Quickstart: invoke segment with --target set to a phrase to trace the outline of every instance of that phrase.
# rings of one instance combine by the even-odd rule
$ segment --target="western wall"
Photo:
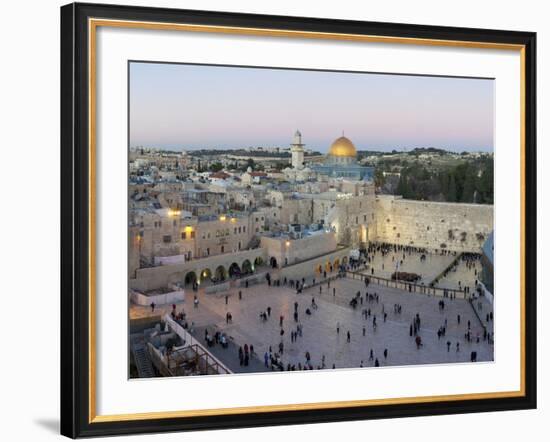
[[[401,199],[399,196],[379,195],[376,199],[375,209],[376,229],[375,235],[371,235],[376,241],[436,249],[442,249],[465,252],[480,252],[483,244],[493,229],[493,205],[432,202]]]

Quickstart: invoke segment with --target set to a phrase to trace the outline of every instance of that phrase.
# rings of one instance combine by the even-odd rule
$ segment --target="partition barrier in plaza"
[[[472,294],[468,294],[461,290],[432,287],[400,280],[394,280],[366,274],[358,272],[346,271],[346,277],[353,279],[358,279],[364,282],[366,278],[372,283],[413,293],[417,293],[443,297],[450,297],[469,300]]]

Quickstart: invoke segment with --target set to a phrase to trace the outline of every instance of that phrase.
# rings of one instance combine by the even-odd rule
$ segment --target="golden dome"
[[[335,140],[331,146],[328,154],[332,156],[341,157],[356,157],[357,153],[356,149],[353,143],[349,139],[343,136]]]

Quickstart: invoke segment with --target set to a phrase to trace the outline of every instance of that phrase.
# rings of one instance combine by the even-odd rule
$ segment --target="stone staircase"
[[[137,342],[131,344],[131,350],[134,357],[135,364],[140,378],[150,378],[155,376],[155,375],[152,363],[147,353],[145,345],[143,342]]]

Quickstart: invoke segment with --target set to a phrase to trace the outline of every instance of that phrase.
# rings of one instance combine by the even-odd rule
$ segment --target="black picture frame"
[[[61,289],[61,433],[70,438],[108,435],[263,426],[463,413],[536,408],[536,171],[536,33],[340,20],[141,7],[72,3],[61,8]],[[520,45],[524,47],[525,116],[524,135],[524,243],[524,282],[524,396],[399,404],[311,410],[281,411],[226,415],[94,422],[90,418],[90,355],[89,267],[90,245],[87,233],[90,225],[89,203],[90,199],[88,142],[89,138],[88,18],[95,18],[170,23],[179,23],[264,29],[275,29],[324,33],[335,33]]]

